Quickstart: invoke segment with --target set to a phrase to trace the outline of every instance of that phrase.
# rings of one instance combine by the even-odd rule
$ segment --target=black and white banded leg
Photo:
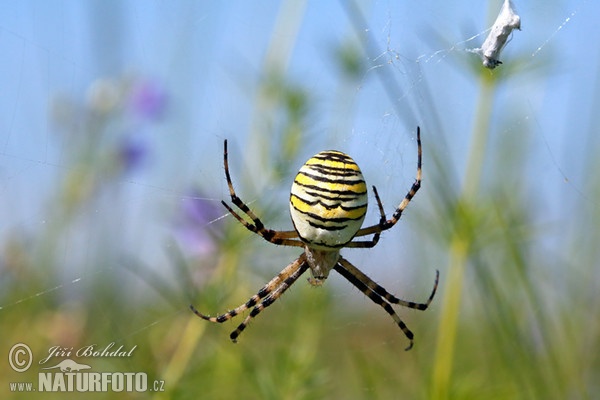
[[[418,303],[402,300],[392,295],[342,257],[333,269],[339,273],[362,292],[375,303],[381,306],[392,318],[403,332],[410,342],[409,346],[404,350],[409,350],[413,347],[414,339],[414,335],[393,309],[391,304],[398,304],[410,308],[421,310],[426,310],[433,298],[437,289],[439,277],[439,272],[436,272],[436,279],[432,293],[426,303]]]
[[[265,227],[262,221],[254,213],[237,195],[233,186],[229,170],[227,140],[224,140],[224,166],[227,184],[229,189],[231,201],[238,208],[253,222],[251,223],[248,222],[223,200],[221,202],[231,215],[232,215],[245,227],[252,232],[259,235],[269,242],[279,245],[303,247],[304,243],[299,240],[296,231],[276,231]]]
[[[418,148],[417,163],[417,169],[415,181],[403,199],[394,212],[391,218],[387,220],[383,217],[378,224],[363,228],[362,228],[356,233],[355,237],[359,237],[372,234],[378,235],[383,231],[390,229],[400,220],[403,212],[420,188],[422,179],[422,147],[420,135],[420,128],[417,126],[417,144]],[[347,245],[347,247],[363,247],[360,244],[365,242],[358,242],[358,246],[352,244],[352,242]],[[384,215],[382,208],[380,205],[380,214]],[[374,189],[377,199],[379,198],[375,188]],[[380,204],[379,199],[377,204]]]
[[[270,281],[245,303],[232,310],[220,315],[213,317],[201,313],[191,304],[190,309],[198,316],[210,322],[222,323],[231,319],[246,310],[252,308],[251,312],[239,326],[230,335],[231,341],[236,342],[238,336],[243,331],[250,321],[265,308],[269,306],[281,296],[287,289],[292,284],[309,268],[306,262],[306,257],[303,253],[299,258],[285,268],[275,277]]]

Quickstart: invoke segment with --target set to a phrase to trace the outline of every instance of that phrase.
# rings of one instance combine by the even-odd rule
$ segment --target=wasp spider
[[[270,242],[278,245],[303,247],[304,251],[299,257],[285,268],[245,303],[221,315],[213,317],[202,314],[191,305],[191,310],[198,316],[208,321],[222,323],[251,308],[250,312],[239,326],[229,335],[233,343],[254,317],[280,297],[306,270],[310,270],[311,276],[308,280],[314,286],[322,285],[333,268],[388,313],[410,341],[407,351],[413,346],[413,334],[392,308],[391,304],[398,304],[405,307],[421,310],[427,309],[436,292],[440,275],[437,270],[433,289],[425,304],[402,300],[392,295],[340,255],[340,250],[345,247],[356,248],[370,248],[376,245],[382,232],[394,226],[413,197],[420,188],[422,171],[421,166],[422,153],[419,127],[417,129],[418,158],[416,180],[390,219],[386,218],[380,198],[374,185],[373,190],[380,214],[379,223],[361,229],[367,208],[367,186],[358,165],[347,155],[338,151],[323,151],[311,158],[301,167],[292,184],[290,199],[290,212],[295,231],[277,231],[266,228],[261,221],[236,194],[231,179],[228,164],[227,141],[224,142],[224,168],[232,202],[246,217],[223,201],[225,208],[245,227]],[[353,240],[353,238],[373,235],[370,240]]]

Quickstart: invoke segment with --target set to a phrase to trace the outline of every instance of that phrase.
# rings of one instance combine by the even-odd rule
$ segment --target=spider
[[[432,301],[437,289],[440,274],[437,270],[433,289],[426,303],[407,301],[395,297],[340,255],[341,248],[372,248],[378,243],[381,232],[392,228],[401,217],[402,213],[421,186],[422,164],[422,152],[419,126],[417,129],[418,154],[416,180],[390,219],[386,218],[376,187],[372,187],[380,214],[380,219],[377,224],[361,228],[367,209],[367,187],[360,169],[350,156],[338,151],[323,151],[310,158],[300,169],[293,182],[290,197],[290,209],[294,230],[278,231],[266,228],[262,222],[236,194],[230,177],[227,146],[227,140],[224,141],[224,168],[231,201],[247,218],[223,201],[224,207],[248,230],[277,245],[303,247],[304,252],[270,281],[245,303],[223,314],[212,317],[201,313],[191,304],[190,309],[198,316],[208,321],[221,323],[229,320],[248,309],[252,309],[243,321],[229,336],[234,343],[252,319],[278,299],[308,269],[312,275],[308,280],[311,285],[318,286],[323,284],[332,269],[339,273],[375,303],[381,306],[392,318],[410,342],[406,350],[412,349],[414,335],[396,313],[390,304],[396,304],[418,310],[426,310]],[[370,240],[353,240],[353,238],[373,235]]]

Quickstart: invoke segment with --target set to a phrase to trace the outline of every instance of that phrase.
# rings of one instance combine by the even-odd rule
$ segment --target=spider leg
[[[231,215],[235,217],[242,225],[252,232],[257,234],[273,244],[288,246],[303,247],[304,243],[297,239],[292,239],[298,235],[295,231],[276,231],[264,228],[261,230],[254,225],[250,224],[245,220],[226,203],[223,200],[222,203]]]
[[[384,223],[385,229],[391,228],[401,217],[403,211],[408,205],[421,186],[422,174],[422,147],[420,135],[420,127],[417,127],[417,145],[418,149],[417,164],[417,169],[415,181],[404,198],[395,211],[391,218]]]
[[[379,241],[380,235],[383,229],[375,229],[371,232],[363,233],[364,229],[360,229],[355,236],[362,236],[373,233],[375,234],[371,240],[361,241],[353,241],[348,243],[345,247],[360,248],[371,248],[375,246]],[[380,215],[380,220],[379,225],[374,226],[377,228],[383,226],[387,219],[386,218],[383,206],[375,186],[373,186],[373,191],[377,202]]]
[[[221,323],[229,320],[244,311],[257,305],[263,299],[271,294],[275,290],[280,288],[290,276],[292,276],[304,267],[303,272],[307,269],[305,255],[303,252],[300,257],[286,267],[254,295],[245,303],[223,314],[212,317],[201,313],[192,305],[190,305],[190,309],[199,317],[211,322]]]
[[[262,222],[251,210],[237,195],[233,186],[229,170],[228,159],[227,140],[224,140],[224,166],[227,183],[229,190],[232,203],[237,207],[252,220],[252,224],[248,222],[236,212],[224,201],[221,202],[229,212],[241,223],[249,230],[259,235],[269,242],[280,245],[301,247],[305,244],[299,240],[296,231],[277,231],[266,228]]]
[[[422,148],[420,134],[420,127],[417,127],[417,144],[418,148],[417,167],[416,177],[415,181],[402,201],[398,206],[389,220],[382,220],[376,225],[374,225],[360,229],[354,237],[358,237],[373,234],[377,234],[394,226],[401,217],[404,210],[406,208],[421,186],[422,174]],[[359,245],[357,246],[345,246],[348,247],[364,247]]]
[[[420,310],[422,311],[427,309],[434,297],[437,290],[439,279],[439,271],[436,270],[436,276],[433,289],[428,299],[425,303],[419,303],[403,300],[396,297],[391,294],[361,271],[345,259],[341,257],[338,261],[347,271],[378,295],[384,298],[389,302],[393,304],[398,304],[405,307]]]
[[[306,262],[302,262],[296,271],[291,274],[281,282],[280,286],[263,299],[259,304],[254,307],[250,313],[244,320],[230,335],[230,339],[236,344],[238,337],[247,326],[251,320],[259,314],[263,310],[277,300],[308,268],[308,264]]]
[[[372,289],[359,279],[356,277],[341,264],[337,263],[334,267],[335,270],[343,276],[351,283],[365,294],[370,299],[375,303],[381,306],[392,318],[410,341],[409,346],[404,349],[407,351],[413,347],[414,341],[414,335],[406,325],[395,312],[390,303],[389,303]]]

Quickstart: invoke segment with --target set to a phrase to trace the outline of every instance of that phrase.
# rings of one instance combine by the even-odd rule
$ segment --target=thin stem
[[[186,306],[185,310],[189,316],[188,317],[177,345],[162,375],[165,382],[172,382],[168,387],[172,389],[177,388],[178,383],[186,370],[197,346],[204,334],[208,324],[193,315]],[[236,273],[239,262],[239,255],[234,252],[225,252],[220,258],[219,263],[207,284],[212,282],[230,279]],[[157,392],[153,399],[159,400],[170,399],[173,394],[169,389],[164,392]]]
[[[448,273],[442,303],[441,320],[438,335],[435,363],[432,382],[434,399],[448,399],[453,365],[454,350],[465,270],[467,264],[473,236],[469,234],[469,230],[459,224],[463,221],[457,220],[457,224],[450,242],[450,259]],[[494,85],[495,80],[492,75],[486,74],[482,76],[478,106],[473,128],[471,144],[462,191],[458,200],[459,207],[474,203],[478,194],[485,155],[492,109]]]

